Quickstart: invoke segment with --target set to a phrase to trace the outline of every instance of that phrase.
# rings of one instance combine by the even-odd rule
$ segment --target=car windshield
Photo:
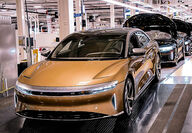
[[[89,35],[73,34],[61,42],[53,51],[48,58],[49,59],[66,59],[68,60],[73,59],[71,60],[78,59],[88,59],[92,60],[97,59],[110,59],[114,58],[116,59],[124,56],[125,38],[127,37],[124,35]]]

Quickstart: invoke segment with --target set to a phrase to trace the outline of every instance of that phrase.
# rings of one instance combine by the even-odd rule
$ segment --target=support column
[[[136,13],[135,9],[130,9],[131,14],[130,12],[131,16],[134,16]],[[135,6],[135,4],[130,4],[133,6]]]
[[[136,11],[135,13],[135,9],[131,9],[131,16],[135,15]]]
[[[16,39],[17,40],[16,43],[18,45],[16,45],[18,52],[17,51],[18,64],[20,64],[21,60],[23,60],[27,58],[27,56],[26,52],[23,48],[23,46],[19,46],[19,38],[18,38],[20,35],[21,37],[25,37],[27,36],[27,32],[29,31],[25,30],[28,28],[26,28],[25,17],[25,0],[16,0],[16,6],[17,22],[17,29],[18,27],[17,36],[18,36]]]
[[[47,14],[46,17],[47,23],[48,33],[52,33],[52,25],[51,22],[52,24],[51,20],[51,16]]]
[[[153,4],[153,0],[144,0],[144,2],[149,4],[152,5]]]
[[[36,32],[39,33],[39,17],[37,13],[35,16],[36,28]]]
[[[82,17],[80,16],[78,17],[76,17],[76,31],[80,31],[82,29],[81,22],[82,18],[81,20]],[[76,0],[75,2],[76,10],[76,14],[80,14],[81,12],[81,0]]]
[[[64,39],[67,35],[73,32],[74,32],[74,17],[73,4],[73,0],[58,0],[58,6],[59,22],[59,28],[60,40]]]
[[[24,4],[24,0],[16,0],[16,6],[17,20],[18,32],[18,36],[25,36],[26,35],[25,30],[25,13]]]
[[[110,4],[110,27],[113,28],[115,27],[115,17],[114,4]]]

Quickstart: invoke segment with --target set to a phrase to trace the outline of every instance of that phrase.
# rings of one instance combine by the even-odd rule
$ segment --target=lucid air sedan
[[[120,29],[113,29],[89,31],[74,33],[65,38],[49,55],[46,60],[33,65],[26,69],[20,76],[16,84],[15,95],[15,100],[16,114],[27,118],[42,119],[76,120],[81,120],[94,119],[112,116],[116,116],[124,112],[128,117],[131,113],[134,102],[137,98],[148,86],[154,78],[158,82],[161,73],[160,56],[157,42],[151,40],[141,29],[122,28]]]
[[[191,33],[189,24],[181,20],[177,19],[173,19],[173,20],[175,23],[177,27],[178,36],[182,39],[183,39],[185,48],[185,54],[190,56],[192,51],[191,52],[192,42],[190,38],[191,34]]]
[[[161,63],[173,63],[176,65],[179,60],[185,58],[185,49],[183,39],[178,37],[177,34],[177,28],[175,23],[170,19],[160,14],[142,13],[144,14],[141,14],[135,15],[130,18],[124,23],[123,27],[130,27],[142,29],[143,31],[147,32],[147,33],[151,38],[152,39],[157,41],[159,45],[161,59]]]

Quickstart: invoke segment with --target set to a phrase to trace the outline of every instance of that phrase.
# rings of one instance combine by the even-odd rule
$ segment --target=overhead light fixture
[[[40,8],[42,9],[37,9],[38,12],[46,12],[47,10]]]
[[[155,13],[155,12],[147,10],[146,10],[142,8],[137,7],[126,4],[113,0],[102,0],[104,1],[115,5],[119,5],[120,6],[129,8],[137,10],[144,12],[151,13]]]
[[[1,9],[2,12],[6,12],[8,10],[4,9]]]
[[[36,6],[33,7],[35,8],[42,8],[42,6],[38,5]]]

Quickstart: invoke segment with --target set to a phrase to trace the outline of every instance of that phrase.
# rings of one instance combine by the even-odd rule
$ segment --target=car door
[[[130,47],[129,49],[137,48],[141,48],[146,50],[145,54],[143,55],[134,56],[133,54],[131,57],[131,62],[132,68],[134,71],[135,85],[136,89],[136,93],[137,93],[142,90],[145,86],[152,78],[154,74],[153,64],[155,61],[155,53],[153,47],[153,45],[151,45],[150,40],[146,34],[145,34],[141,31],[136,31],[132,36],[136,38],[137,38],[137,42],[133,42],[130,38]]]

